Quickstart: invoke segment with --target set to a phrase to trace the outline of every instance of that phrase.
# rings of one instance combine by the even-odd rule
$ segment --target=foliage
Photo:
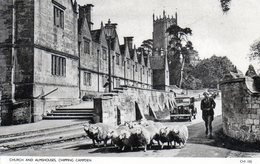
[[[249,56],[251,61],[252,60],[256,59],[260,60],[260,40],[258,40],[254,42],[250,47],[250,51]]]
[[[236,68],[233,64],[226,56],[224,57],[220,57],[213,55],[211,58],[202,60],[198,65],[194,67],[191,74],[196,78],[200,79],[202,83],[203,88],[216,88],[219,82],[224,76],[226,74],[230,72],[234,72],[237,73],[237,69]]]
[[[144,53],[144,55],[151,55],[153,50],[153,40],[151,39],[146,39],[148,40],[144,40],[141,45],[137,50],[139,52],[143,51]]]
[[[230,9],[231,0],[220,0],[221,6],[223,13],[227,13]]]
[[[247,71],[245,75],[251,77],[258,75],[257,74],[253,66],[253,65],[250,64]]]
[[[182,28],[176,24],[173,24],[165,31],[169,34],[170,38],[168,50],[172,57],[169,57],[170,80],[170,84],[180,84],[178,85],[181,89],[183,84],[184,76],[184,69],[185,65],[188,61],[189,64],[189,52],[194,49],[193,48],[192,42],[188,40],[188,36],[192,36],[192,30],[189,28]]]

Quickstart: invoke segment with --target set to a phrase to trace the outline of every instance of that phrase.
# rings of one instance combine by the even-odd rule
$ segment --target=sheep
[[[111,138],[111,143],[115,145],[115,147],[119,147],[117,148],[122,149],[124,145],[121,139],[119,137],[121,133],[122,135],[122,132],[129,130],[129,127],[125,125],[121,125],[119,126],[114,130],[110,130],[107,135],[108,135],[109,138]]]
[[[154,135],[153,136],[153,132],[150,133],[148,130],[148,126],[145,128],[141,126],[137,126],[139,127],[134,127],[131,137],[132,137],[132,140],[130,138],[130,141],[134,141],[135,142],[131,142],[132,146],[131,144],[132,149],[134,147],[144,146],[144,150],[146,153],[147,149],[147,145],[149,145],[150,144],[152,139]]]
[[[166,142],[167,142],[169,146],[170,141],[169,136],[170,129],[167,127],[164,128],[162,128],[160,129],[159,138],[159,143],[161,143],[161,149],[163,149],[165,141]]]
[[[157,142],[160,147],[160,129],[162,129],[166,127],[162,124],[158,122],[154,122],[153,126],[155,131],[155,134],[153,139],[156,141],[157,141]]]
[[[104,146],[108,145],[107,144],[107,141],[111,138],[107,135],[110,130],[115,129],[113,126],[107,125],[103,123],[95,123],[97,124],[93,124],[85,125],[84,128],[85,132],[86,132],[90,139],[92,139],[94,147],[95,145],[95,140],[98,144],[98,147],[103,140],[104,142]]]
[[[154,125],[155,122],[150,120],[140,120],[138,123],[138,124],[143,126]]]
[[[159,130],[153,125],[147,125],[142,128],[148,131],[150,136],[150,141],[149,143],[150,149],[153,144],[153,140],[156,140],[158,143],[159,135]]]
[[[84,130],[89,138],[92,140],[93,144],[94,147],[95,145],[95,135],[92,131],[92,128],[90,124],[88,123],[87,123],[83,125],[84,129]]]
[[[174,143],[176,147],[176,143],[178,143],[181,148],[182,146],[181,147],[181,143],[184,147],[186,143],[188,138],[188,130],[187,126],[183,125],[183,126],[176,128],[170,131],[169,136],[169,138],[172,138],[174,142]]]
[[[134,138],[134,134],[133,129],[125,129],[124,131],[123,129],[119,135],[120,142],[123,144],[121,145],[123,145],[121,150],[124,151],[126,147],[130,147],[131,149],[132,150],[133,150],[134,140],[135,140]]]

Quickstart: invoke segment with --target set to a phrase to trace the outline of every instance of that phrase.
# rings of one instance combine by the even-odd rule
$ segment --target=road
[[[146,152],[142,150],[126,151],[122,152],[112,147],[91,148],[91,143],[89,139],[84,138],[74,141],[67,142],[56,144],[46,145],[39,147],[33,147],[23,150],[19,150],[5,154],[3,155],[30,156],[73,156],[78,157],[82,156],[87,157],[148,157],[255,157],[259,155],[259,153],[253,152],[243,152],[226,148],[225,149],[224,143],[218,142],[216,140],[216,135],[214,135],[213,139],[208,139],[205,135],[205,131],[204,124],[201,117],[200,102],[196,102],[195,105],[198,109],[197,118],[191,122],[171,122],[170,120],[166,120],[162,123],[168,126],[179,125],[187,125],[189,130],[189,140],[184,148],[173,148],[167,147],[161,150],[159,147],[154,147]],[[213,134],[221,128],[221,101],[218,97],[216,100],[215,118],[213,122]]]

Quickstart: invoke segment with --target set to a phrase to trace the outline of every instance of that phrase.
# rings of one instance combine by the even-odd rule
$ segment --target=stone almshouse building
[[[29,122],[33,122],[42,119],[42,116],[59,105],[69,105],[77,103],[85,95],[96,95],[105,92],[104,85],[108,77],[108,46],[105,34],[106,24],[101,23],[100,29],[92,30],[91,9],[94,5],[90,5],[79,6],[76,1],[68,0],[6,0],[0,2],[0,73],[1,101],[6,105],[2,105],[1,112],[2,123],[9,119],[12,106],[16,106],[23,108],[26,103],[32,110],[25,114],[31,115]],[[138,88],[167,90],[169,83],[169,76],[167,56],[165,52],[151,57],[144,57],[143,53],[138,54],[136,48],[133,44],[133,37],[124,37],[124,44],[120,45],[117,33],[111,44],[111,64],[113,88],[125,85]],[[158,21],[154,21],[154,27],[158,28]],[[154,36],[160,37],[159,42],[164,36],[159,36],[154,34]]]

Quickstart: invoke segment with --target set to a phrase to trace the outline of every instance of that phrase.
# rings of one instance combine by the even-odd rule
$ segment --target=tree
[[[253,66],[253,65],[250,64],[247,71],[245,75],[251,77],[258,75],[257,74]]]
[[[250,60],[253,60],[258,59],[260,62],[260,40],[256,40],[250,47],[250,51],[249,56]]]
[[[222,57],[220,57],[213,55],[211,58],[205,59],[200,62],[197,66],[195,66],[191,73],[195,78],[200,79],[204,88],[217,88],[217,86],[219,82],[224,76],[224,75],[230,73],[228,72],[232,72],[237,73],[238,72],[236,68],[233,64],[226,56]]]
[[[223,13],[227,13],[230,9],[231,0],[220,0],[221,6]]]
[[[138,49],[137,51],[139,52],[143,51],[144,53],[144,55],[149,55],[149,57],[152,53],[153,49],[153,40],[151,39],[146,39],[148,40],[144,40],[141,45]]]
[[[174,59],[179,59],[181,64],[180,71],[180,76],[179,87],[182,88],[183,78],[184,69],[186,61],[190,60],[189,59],[189,51],[194,49],[191,41],[188,40],[188,36],[191,36],[192,34],[192,30],[189,28],[182,28],[179,26],[175,24],[172,25],[165,31],[169,34],[170,38],[169,44],[168,51],[173,54],[174,57],[174,58],[170,58],[169,57],[170,61],[169,65],[174,64]],[[174,70],[169,70],[172,71]]]

